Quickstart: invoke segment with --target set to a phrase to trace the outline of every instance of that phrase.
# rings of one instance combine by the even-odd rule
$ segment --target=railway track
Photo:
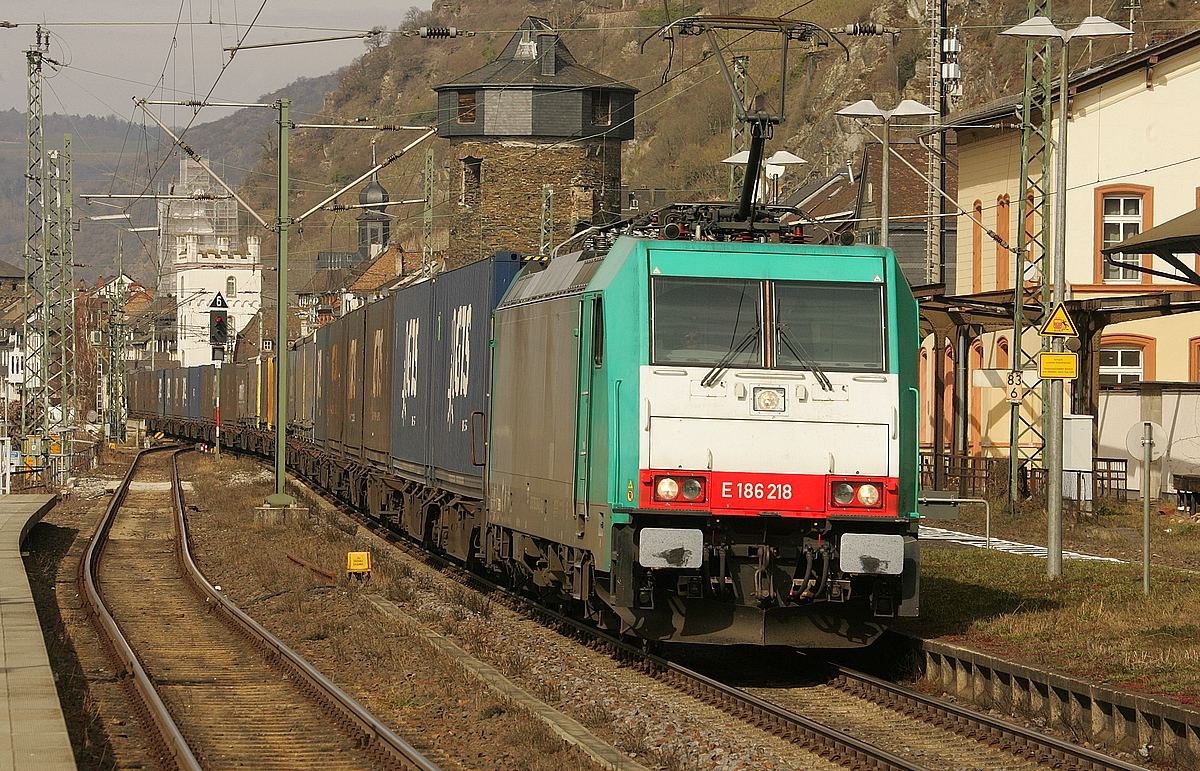
[[[160,767],[212,771],[219,769],[403,769],[411,771],[438,771],[431,763],[273,636],[232,605],[199,573],[188,550],[176,465],[177,452],[157,451],[140,453],[114,496],[81,562],[81,588],[106,647],[148,736],[155,736]]]
[[[1063,771],[1140,771],[1143,767],[1014,723],[846,668],[809,659],[808,669],[824,668],[829,674],[821,696],[813,689],[802,699],[800,689],[772,688],[740,688],[620,640],[575,619],[554,612],[418,547],[367,517],[357,519],[411,555],[473,589],[501,599],[507,606],[594,647],[602,647],[611,655],[684,692],[847,767],[905,771],[931,771],[942,768],[1002,769],[1053,768]],[[871,731],[836,727],[833,723],[846,724],[847,718],[818,721],[810,715],[838,713],[838,698],[844,704],[863,704],[883,710],[887,715],[880,721],[912,726],[911,730],[893,728],[895,753],[881,745],[889,743]],[[967,754],[972,762],[962,764]]]

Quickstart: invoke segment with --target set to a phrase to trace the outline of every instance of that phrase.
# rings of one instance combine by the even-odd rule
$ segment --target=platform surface
[[[62,771],[77,769],[21,553],[21,542],[27,533],[55,504],[55,495],[0,495],[0,658],[0,771]]]

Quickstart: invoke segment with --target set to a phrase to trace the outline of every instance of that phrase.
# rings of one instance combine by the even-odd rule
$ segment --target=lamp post
[[[786,166],[791,165],[808,164],[806,160],[785,150],[779,150],[760,164],[767,177],[774,181],[774,192],[773,203],[778,204],[778,180],[784,172]],[[747,149],[722,160],[722,163],[734,165],[748,165],[750,153]]]
[[[1053,246],[1051,254],[1052,306],[1057,307],[1065,298],[1066,198],[1067,103],[1068,93],[1068,45],[1072,39],[1130,35],[1132,31],[1099,16],[1089,16],[1076,28],[1069,30],[1058,29],[1047,17],[1036,16],[999,34],[1013,37],[1058,38],[1061,42],[1059,70],[1059,111],[1054,162],[1054,206],[1052,212]],[[1063,379],[1051,379],[1048,403],[1044,411],[1044,463],[1047,469],[1047,528],[1048,552],[1047,575],[1054,579],[1062,573],[1063,433]],[[1063,339],[1052,337],[1051,350],[1057,352],[1063,351]],[[1023,276],[1017,276],[1015,286],[1022,287]],[[1021,341],[1013,341],[1018,347]]]
[[[896,117],[910,117],[938,115],[936,110],[913,100],[903,100],[892,110],[882,110],[873,100],[863,99],[838,111],[836,115],[867,120],[874,118],[881,120],[883,128],[882,144],[883,150],[881,169],[881,178],[880,215],[881,219],[880,244],[883,248],[889,248],[889,235],[890,197],[889,193],[890,175],[890,138],[891,118]]]

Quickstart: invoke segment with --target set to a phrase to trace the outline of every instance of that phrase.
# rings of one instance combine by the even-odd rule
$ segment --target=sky
[[[377,27],[396,29],[410,5],[428,6],[428,0],[390,2],[367,0],[119,0],[0,0],[0,21],[18,24],[17,28],[0,28],[0,110],[27,109],[27,64],[25,51],[34,44],[37,23],[51,31],[49,57],[68,66],[48,69],[43,95],[44,112],[129,116],[134,112],[133,97],[173,101],[203,99],[217,81],[211,101],[252,101],[303,76],[312,77],[327,74],[350,63],[366,50],[363,39],[241,50],[231,61],[224,49],[242,40],[245,45],[353,34]],[[195,122],[218,119],[229,112],[211,108],[201,111]],[[176,116],[178,122],[186,122],[190,114]]]

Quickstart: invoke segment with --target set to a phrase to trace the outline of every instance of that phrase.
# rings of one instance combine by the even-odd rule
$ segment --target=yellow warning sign
[[[1054,353],[1042,351],[1039,355],[1039,376],[1044,379],[1076,379],[1078,375],[1078,354],[1073,352]]]
[[[371,552],[347,552],[347,572],[349,575],[366,576],[370,576],[372,571],[371,566]]]
[[[1066,337],[1073,338],[1078,337],[1078,332],[1063,303],[1059,303],[1041,328],[1040,335],[1044,337]]]

